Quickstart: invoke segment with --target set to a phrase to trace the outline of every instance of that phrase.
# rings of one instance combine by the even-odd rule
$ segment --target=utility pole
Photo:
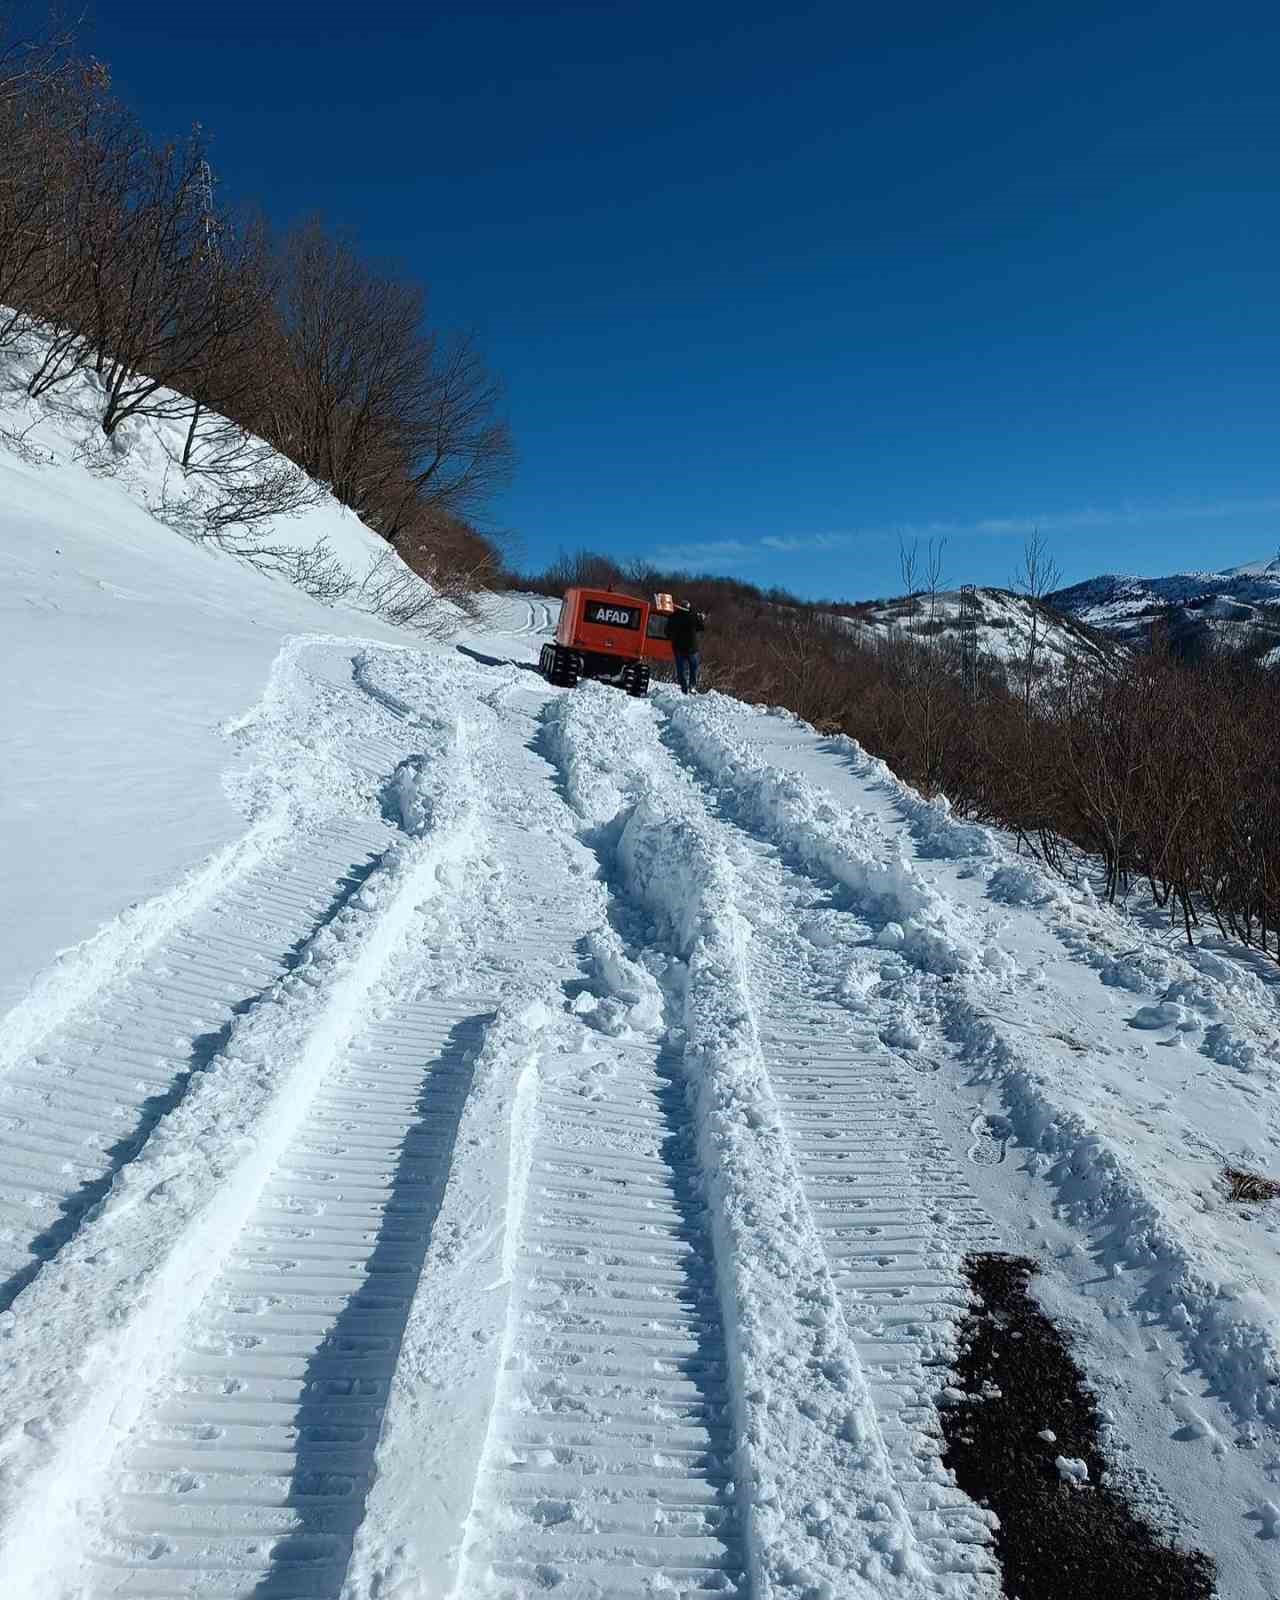
[[[210,292],[216,294],[223,267],[221,243],[214,202],[214,178],[209,161],[201,158],[195,182],[196,198],[204,234],[203,258],[200,264],[209,281]],[[200,399],[193,397],[191,417],[186,433],[181,460],[182,469],[185,475],[191,465],[197,435],[204,412],[204,407]]]
[[[197,196],[204,229],[206,261],[215,265],[220,264],[221,252],[214,202],[214,180],[211,167],[207,160],[201,159],[197,181]]]

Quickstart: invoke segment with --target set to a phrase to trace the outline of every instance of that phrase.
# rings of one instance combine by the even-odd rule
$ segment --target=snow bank
[[[777,768],[733,735],[731,719],[716,704],[720,697],[699,697],[688,704],[671,696],[671,730],[683,749],[701,765],[712,770],[750,824],[765,830],[789,856],[838,880],[852,890],[869,919],[896,929],[892,942],[924,969],[943,975],[971,969],[981,960],[981,943],[961,911],[925,882],[906,856],[900,840],[888,840],[873,820],[843,808],[805,779]],[[958,826],[939,814],[937,828]]]
[[[891,1469],[866,1381],[812,1219],[764,1063],[750,1002],[745,953],[751,930],[737,902],[740,883],[704,805],[658,747],[653,723],[642,707],[624,706],[609,691],[587,684],[548,707],[547,734],[571,800],[599,841],[608,841],[625,892],[657,918],[678,965],[668,983],[681,1000],[686,1039],[683,1060],[710,1205],[717,1277],[730,1356],[730,1385],[740,1441],[735,1472],[750,1551],[752,1592],[762,1597],[796,1591],[832,1599],[875,1591],[913,1596],[947,1592],[948,1579],[931,1573],[918,1548]]]

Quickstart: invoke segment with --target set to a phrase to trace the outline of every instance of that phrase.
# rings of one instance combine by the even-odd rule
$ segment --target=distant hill
[[[1049,668],[1057,661],[1085,658],[1101,664],[1121,648],[1111,636],[1089,625],[1087,621],[1045,605],[1037,607],[1024,596],[1003,588],[985,587],[974,590],[977,648],[986,656],[1007,663],[1026,659],[1033,621],[1037,617],[1037,647],[1042,668]],[[914,637],[959,640],[965,626],[961,614],[962,597],[959,590],[946,590],[932,597],[922,594],[867,602],[833,612],[833,620],[856,636],[869,639],[903,633]]]
[[[1175,649],[1192,655],[1215,643],[1226,644],[1280,665],[1280,560],[1250,562],[1216,572],[1200,571],[1153,577],[1108,574],[1056,591],[1047,600],[1058,613],[1133,648],[1148,648],[1154,632],[1164,631]]]

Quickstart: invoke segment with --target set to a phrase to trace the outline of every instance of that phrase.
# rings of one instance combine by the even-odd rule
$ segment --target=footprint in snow
[[[975,1138],[967,1152],[968,1160],[975,1165],[992,1166],[1003,1163],[1006,1157],[1007,1146],[1012,1134],[1012,1127],[1007,1118],[999,1115],[988,1115],[979,1111],[970,1124],[970,1132]]]

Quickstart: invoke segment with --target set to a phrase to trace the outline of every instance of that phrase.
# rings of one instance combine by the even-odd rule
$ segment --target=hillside
[[[270,519],[246,545],[258,549],[258,563],[170,527],[181,481],[169,458],[180,442],[179,424],[126,423],[111,447],[102,437],[92,374],[67,384],[54,401],[30,404],[20,390],[26,362],[10,355],[0,367],[0,636],[4,639],[6,680],[0,722],[6,769],[0,811],[3,837],[23,840],[6,862],[6,898],[11,912],[0,927],[0,1005],[10,1005],[53,956],[134,901],[159,892],[240,836],[246,805],[264,836],[287,820],[273,810],[272,783],[228,763],[227,729],[251,706],[289,637],[322,633],[410,643],[421,637],[372,614],[376,590],[391,585],[421,596],[430,594],[379,538],[324,493],[293,517]],[[261,554],[270,550],[306,551],[352,576],[352,592],[342,604],[320,604],[276,571],[262,570]],[[379,577],[363,594],[356,591],[372,569]]]
[[[1073,659],[1104,663],[1117,648],[1104,631],[1058,608],[1037,607],[1024,596],[1003,588],[976,587],[973,598],[975,621],[971,624],[966,620],[961,593],[957,590],[940,591],[936,596],[923,595],[871,601],[849,608],[853,614],[831,613],[839,625],[856,637],[871,640],[900,634],[919,639],[935,638],[959,644],[971,625],[977,649],[987,657],[1008,665],[1027,658],[1034,623],[1037,650],[1042,667]]]
[[[1163,631],[1177,651],[1191,654],[1215,641],[1263,658],[1280,647],[1280,558],[1272,561],[1258,561],[1217,572],[1190,572],[1150,578],[1106,574],[1059,590],[1047,597],[1050,605],[1075,621],[1137,649],[1148,649],[1154,630]]]

